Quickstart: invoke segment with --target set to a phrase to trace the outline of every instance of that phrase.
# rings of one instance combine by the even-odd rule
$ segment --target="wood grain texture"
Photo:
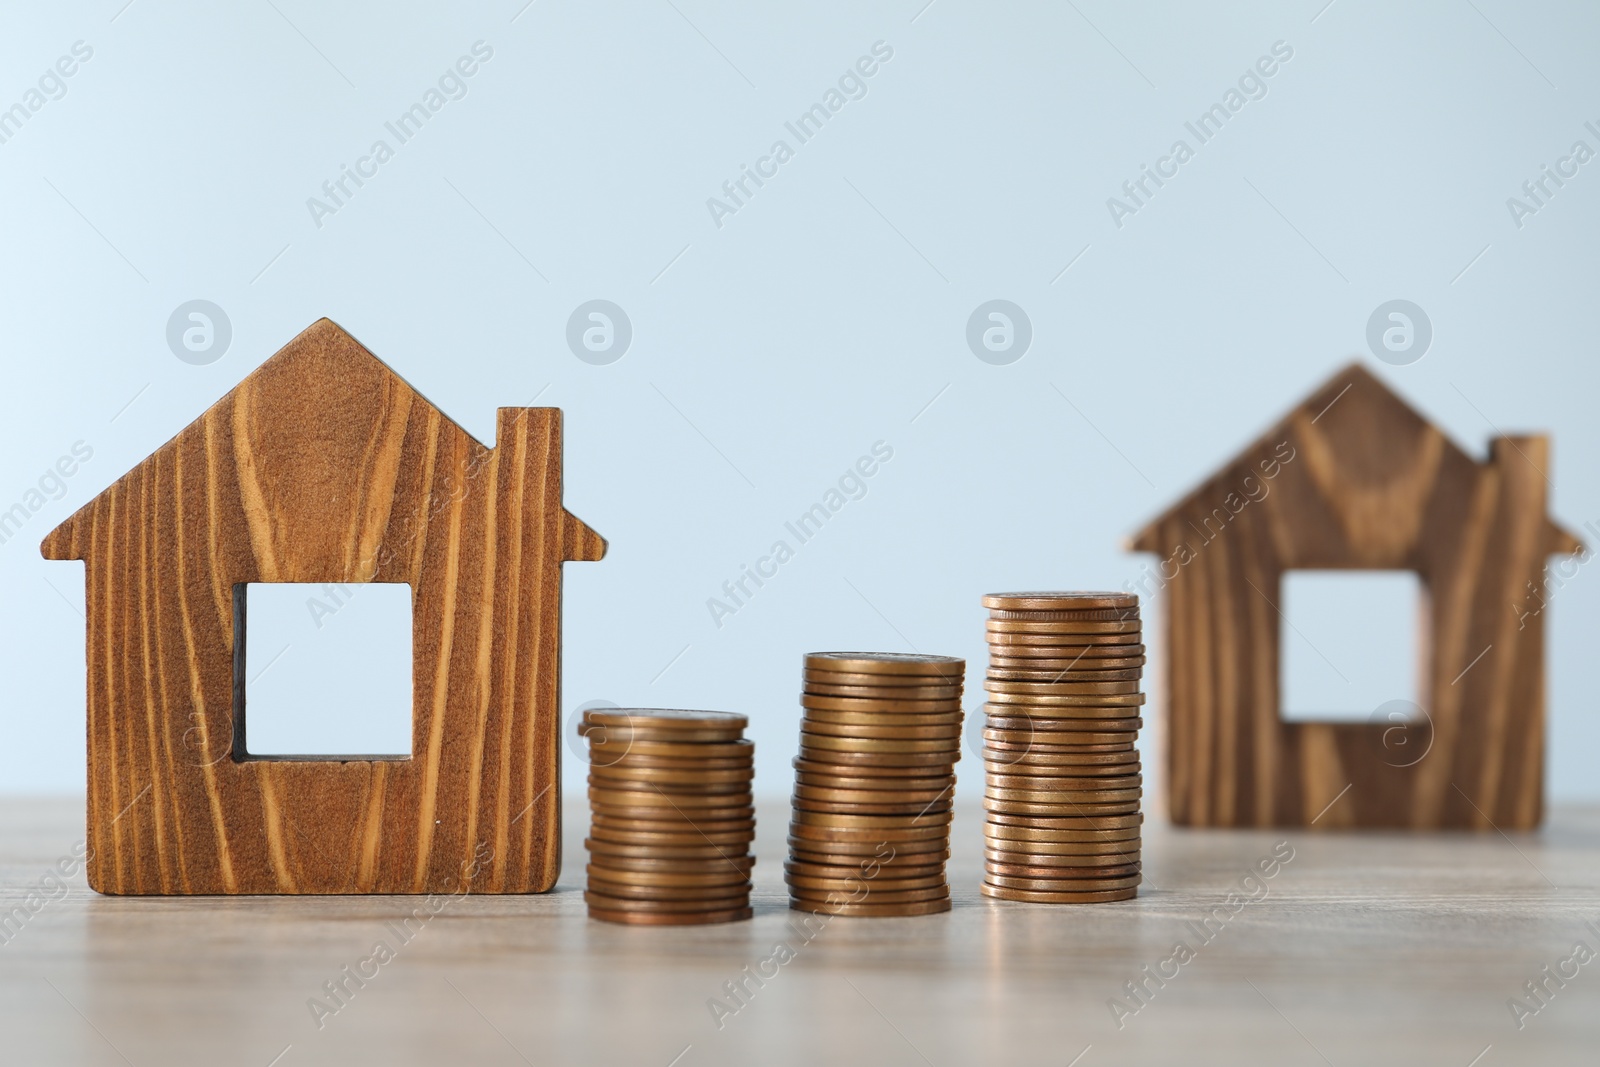
[[[1145,883],[1137,900],[1094,906],[1025,905],[982,898],[984,814],[974,796],[957,796],[948,869],[954,908],[945,914],[901,919],[807,919],[790,910],[783,878],[789,783],[776,779],[758,802],[752,921],[649,930],[589,920],[583,899],[585,850],[569,848],[556,890],[542,895],[452,898],[434,919],[416,920],[426,898],[338,897],[191,899],[160,902],[87,894],[69,862],[66,896],[41,903],[38,880],[80,841],[82,798],[0,797],[0,1020],[7,1063],[25,1067],[269,1067],[508,1067],[670,1067],[813,1067],[850,1064],[921,1067],[1469,1067],[1593,1067],[1600,998],[1595,964],[1531,997],[1524,983],[1545,981],[1579,942],[1600,945],[1600,807],[1553,807],[1545,829],[1525,836],[1175,829],[1153,813],[1142,830]],[[590,818],[579,781],[564,810],[569,841],[581,839]],[[1268,879],[1258,866],[1286,840],[1295,855]],[[388,965],[362,967],[380,941],[398,952]],[[1538,1011],[1519,1030],[1508,997]],[[781,943],[797,954],[788,964],[763,964]],[[1179,941],[1196,953],[1181,969],[1169,962]],[[341,1000],[328,996],[326,982],[344,982]],[[708,997],[737,1012],[713,1016]],[[312,999],[337,1013],[313,1016]],[[1113,1016],[1112,1000],[1138,1014]]]
[[[1515,829],[1538,826],[1543,814],[1544,684],[1543,613],[1525,613],[1542,584],[1547,556],[1582,551],[1581,542],[1547,518],[1549,442],[1541,436],[1498,437],[1484,463],[1473,460],[1357,363],[1343,370],[1208,481],[1135,536],[1131,548],[1160,555],[1153,582],[1164,592],[1169,793],[1173,821],[1189,825]],[[1379,723],[1284,722],[1280,716],[1281,579],[1295,569],[1404,569],[1418,574],[1425,590],[1421,699],[1433,726],[1394,730]]]
[[[606,543],[561,506],[561,421],[557,408],[499,409],[494,449],[473,440],[339,327],[325,318],[301,334],[164,446],[52,532],[41,546],[46,558],[86,561],[89,883],[100,892],[117,894],[272,893],[434,893],[470,885],[473,892],[541,892],[553,885],[559,866],[559,702],[561,562],[602,558]],[[249,757],[243,703],[242,586],[254,582],[352,583],[409,582],[413,593],[413,739],[410,759],[285,760]]]

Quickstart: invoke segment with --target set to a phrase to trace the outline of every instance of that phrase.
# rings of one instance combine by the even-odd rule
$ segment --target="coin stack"
[[[901,916],[949,911],[950,897],[945,875],[955,777],[952,768],[960,753],[963,659],[940,656],[845,652],[808,654],[804,659],[801,736],[785,875],[792,909],[850,916]]]
[[[1130,594],[1089,592],[1027,592],[985,595],[990,663],[985,685],[985,879],[980,890],[989,897],[1041,903],[1090,903],[1133,898],[1140,880],[1141,767],[1135,745],[1144,695],[1140,690],[1144,653],[1137,597]]]
[[[734,713],[653,709],[599,709],[586,711],[581,729],[590,745],[589,797],[592,815],[586,897],[590,917],[619,923],[653,925],[705,924],[750,918],[750,873],[755,861],[749,850],[755,825],[752,795],[753,743],[743,738],[747,717]]]

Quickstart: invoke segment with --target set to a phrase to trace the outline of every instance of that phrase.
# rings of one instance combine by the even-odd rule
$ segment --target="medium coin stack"
[[[964,661],[954,657],[850,652],[808,654],[804,660],[801,736],[785,875],[792,909],[850,916],[901,916],[949,911],[950,897],[945,875],[954,783],[953,765],[960,755]]]
[[[1089,592],[1027,592],[985,595],[990,663],[985,685],[985,879],[980,890],[989,897],[1041,903],[1090,903],[1133,898],[1140,880],[1141,767],[1135,745],[1144,695],[1140,690],[1144,652],[1137,597],[1130,594]]]
[[[592,918],[627,924],[660,925],[706,924],[750,918],[750,873],[755,861],[749,850],[755,825],[752,795],[753,743],[743,738],[747,717],[734,713],[653,709],[599,709],[586,711],[581,729],[590,745],[589,797],[592,815],[585,899]]]

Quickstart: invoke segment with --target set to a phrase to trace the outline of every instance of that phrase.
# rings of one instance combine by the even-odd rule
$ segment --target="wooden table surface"
[[[958,813],[951,869],[956,908],[943,916],[898,919],[833,919],[808,937],[781,889],[784,803],[762,806],[755,920],[715,927],[623,928],[587,920],[581,896],[585,811],[568,802],[565,875],[549,896],[453,899],[401,940],[395,929],[420,898],[108,898],[89,893],[79,873],[58,890],[45,876],[83,837],[81,799],[0,800],[0,1063],[204,1065],[403,1064],[881,1064],[1435,1064],[1453,1067],[1600,1062],[1600,960],[1577,962],[1600,950],[1600,808],[1558,808],[1538,835],[1181,831],[1154,821],[1145,829],[1145,888],[1134,903],[1056,907],[989,902],[978,894],[980,812]],[[370,957],[380,939],[398,950],[340,1004],[323,987]],[[1244,877],[1277,849],[1294,857],[1235,900]],[[724,986],[761,971],[741,1005]],[[1527,982],[1544,982],[1543,1002],[1529,997]],[[1142,998],[1130,997],[1127,982],[1144,982]],[[312,1012],[314,996],[337,1011]]]

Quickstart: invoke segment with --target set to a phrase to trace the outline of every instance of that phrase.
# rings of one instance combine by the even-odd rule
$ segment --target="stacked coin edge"
[[[1107,592],[991,593],[982,600],[991,613],[985,627],[991,657],[985,683],[985,873],[980,892],[992,898],[1040,903],[1096,903],[1134,898],[1141,879],[1142,770],[1136,749],[1144,656],[1137,596]]]
[[[814,653],[804,657],[801,731],[785,877],[792,909],[848,916],[900,916],[930,914],[950,910],[950,893],[945,871],[955,778],[954,765],[960,755],[964,661],[954,657],[869,653]]]
[[[742,736],[749,720],[743,715],[721,712],[607,708],[585,711],[580,731],[589,739],[591,824],[585,898],[591,918],[630,925],[695,925],[750,919],[750,871],[754,864],[753,744]]]

